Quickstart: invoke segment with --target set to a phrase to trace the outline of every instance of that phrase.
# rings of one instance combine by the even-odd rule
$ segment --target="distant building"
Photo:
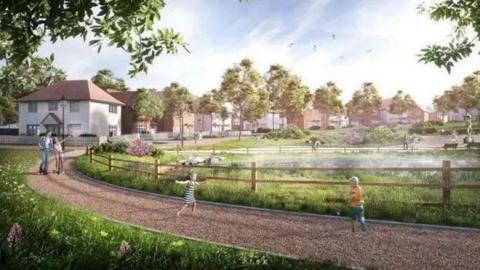
[[[446,116],[447,117],[447,121],[465,121],[465,116],[467,113],[468,112],[464,109],[460,108],[461,109],[449,111]],[[472,120],[475,121],[480,121],[480,110],[478,109],[470,109],[468,113],[472,116]]]
[[[75,134],[79,135],[83,133],[94,134],[101,136],[106,136],[111,133],[115,135],[120,135],[121,129],[121,108],[124,104],[99,87],[89,80],[64,80],[47,87],[38,90],[28,95],[18,99],[19,117],[18,126],[20,135],[38,135],[48,130],[58,134],[63,134],[63,127],[65,127],[65,134]],[[62,104],[65,105],[62,110]],[[64,110],[64,118],[62,113]]]
[[[317,110],[312,108],[308,108],[304,109],[303,114],[294,124],[303,129],[308,129],[312,127],[318,127],[323,129],[327,129],[328,124],[327,114],[323,114]]]
[[[270,112],[266,114],[265,115],[265,116],[259,119],[255,122],[244,121],[243,124],[243,130],[255,131],[259,128],[272,129],[278,130],[279,129],[283,129],[287,127],[287,120],[285,116],[284,117],[282,113],[276,112]],[[239,122],[238,118],[237,120],[237,124]]]
[[[415,103],[413,108],[402,114],[393,114],[389,112],[393,99],[394,98],[389,98],[383,100],[382,104],[379,110],[379,122],[382,124],[394,125],[395,124],[411,124],[425,122],[429,120],[429,113],[424,110]]]
[[[424,122],[429,120],[429,113],[424,110],[419,106],[415,103],[414,107],[406,112],[402,114],[392,114],[390,111],[390,107],[392,103],[393,98],[389,98],[383,100],[379,110],[374,112],[370,115],[363,116],[357,115],[349,115],[350,122],[353,126],[364,125],[372,126],[381,125],[411,124],[417,123]]]
[[[149,125],[147,120],[141,117],[137,117],[133,108],[138,92],[136,91],[123,91],[109,90],[109,93],[114,97],[123,102],[125,105],[122,109],[122,134],[143,133],[171,132],[175,134],[179,134],[181,130],[180,125],[180,119],[174,116],[170,116],[164,113],[164,117],[159,120],[152,120]],[[194,113],[186,112],[183,120],[184,124],[184,134],[193,134],[194,131],[195,117]],[[164,100],[163,92],[158,91],[155,93],[160,100]]]

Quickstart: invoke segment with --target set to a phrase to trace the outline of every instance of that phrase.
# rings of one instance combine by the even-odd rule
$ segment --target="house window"
[[[145,123],[136,123],[135,128],[135,132],[138,133],[146,133],[146,127]]]
[[[117,112],[117,106],[115,105],[110,104],[109,107],[109,113],[113,113],[116,114]]]
[[[30,136],[34,136],[39,135],[39,125],[27,125],[27,135]]]
[[[58,107],[58,102],[54,101],[50,101],[49,103],[48,101],[48,110],[51,111],[57,111]]]
[[[29,102],[28,105],[28,112],[33,113],[37,112],[37,103],[35,102]]]
[[[80,134],[82,129],[81,128],[81,124],[68,124],[67,129],[67,133],[70,135],[78,136]]]
[[[79,104],[81,104],[77,101],[71,101],[70,104],[70,112],[78,112],[80,111]]]
[[[108,126],[109,132],[109,136],[110,134],[114,135],[117,135],[118,128],[117,125],[110,125]]]

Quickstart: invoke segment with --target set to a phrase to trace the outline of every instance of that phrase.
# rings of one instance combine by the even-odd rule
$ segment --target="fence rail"
[[[257,167],[256,162],[252,162],[250,167],[244,166],[234,167],[215,165],[192,165],[170,164],[161,164],[158,159],[154,163],[137,161],[115,158],[111,155],[106,156],[95,154],[92,148],[87,147],[87,153],[90,163],[98,163],[102,165],[107,166],[109,171],[116,169],[124,171],[130,171],[137,172],[154,176],[155,180],[159,180],[161,175],[168,175],[168,173],[162,172],[160,168],[194,168],[236,170],[250,171],[250,178],[239,177],[204,175],[199,177],[208,180],[215,180],[239,182],[250,183],[252,192],[256,192],[258,184],[293,184],[316,185],[349,185],[348,181],[320,180],[278,179],[258,179],[258,171],[281,171],[285,170],[308,171],[363,171],[374,172],[389,171],[428,172],[442,172],[442,182],[437,184],[433,183],[411,183],[389,182],[362,182],[362,186],[385,187],[424,188],[442,190],[442,202],[438,203],[430,202],[421,204],[428,205],[441,206],[444,208],[448,208],[452,206],[451,199],[451,193],[453,189],[463,189],[476,190],[480,189],[480,184],[452,184],[451,173],[461,171],[480,171],[479,167],[451,167],[451,161],[443,161],[442,167],[379,167],[375,168],[363,167],[338,167],[332,168],[310,167]],[[153,167],[152,171],[114,165],[116,161],[134,164],[141,164]],[[108,160],[99,160],[98,157]]]

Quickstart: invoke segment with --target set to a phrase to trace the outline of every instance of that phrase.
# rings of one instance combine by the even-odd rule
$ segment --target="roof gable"
[[[63,80],[65,81],[60,81],[51,85],[40,89],[28,95],[18,99],[19,102],[38,101],[57,101],[62,100],[63,96],[66,100],[77,101],[84,100],[91,101],[95,101],[103,103],[122,105],[125,105],[89,80]]]

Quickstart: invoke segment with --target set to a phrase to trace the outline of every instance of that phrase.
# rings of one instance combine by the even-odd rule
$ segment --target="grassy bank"
[[[25,170],[36,162],[37,152],[26,150],[0,150],[0,211],[2,215],[0,221],[0,269],[230,269],[234,268],[249,269],[341,269],[328,263],[323,264],[289,259],[251,251],[245,251],[202,242],[190,241],[164,234],[155,234],[107,221],[94,214],[74,209],[38,195],[25,186]],[[14,223],[18,223],[22,231],[21,241],[12,247],[7,239],[8,232]],[[123,254],[118,250],[123,240],[131,247]]]
[[[421,205],[425,203],[438,203],[442,201],[442,189],[409,188],[399,187],[365,187],[366,214],[367,218],[412,222],[476,227],[480,227],[480,199],[478,195],[478,190],[453,190],[452,195],[453,208],[447,210],[437,207]],[[346,186],[291,185],[279,184],[260,184],[256,193],[250,192],[250,184],[227,181],[212,181],[200,185],[196,194],[198,199],[212,201],[259,207],[324,214],[336,214],[347,215],[351,212],[349,205],[342,199],[349,190]],[[298,171],[293,168],[288,171],[265,171],[259,172],[258,179],[297,179],[306,180],[319,179],[345,181],[353,175],[359,176],[361,181],[380,182],[441,183],[442,176],[440,172],[382,172],[348,171],[326,172]],[[86,157],[80,157],[76,163],[77,169],[94,178],[118,185],[147,191],[176,196],[183,196],[185,187],[175,184],[173,180],[166,179],[156,183],[151,177],[132,172],[108,172],[105,166],[98,164],[91,165]],[[249,178],[250,171],[240,171],[235,169],[238,165],[247,164],[252,157],[245,155],[227,155],[225,162],[232,165],[227,169],[196,169],[202,175],[222,175]],[[472,172],[457,172],[453,177],[454,183],[478,183],[480,179],[480,174]],[[442,159],[463,158],[463,159],[478,158],[477,154],[470,152],[457,153],[451,152],[439,157],[439,167]],[[380,156],[382,158],[402,157],[406,159],[424,157],[429,157],[433,154],[423,153],[416,154],[406,153]],[[349,154],[328,154],[324,159],[334,159],[349,156]],[[149,166],[136,169],[153,170]],[[278,155],[272,158],[286,158]],[[459,207],[466,204],[473,207]],[[150,157],[142,159],[148,161]]]

